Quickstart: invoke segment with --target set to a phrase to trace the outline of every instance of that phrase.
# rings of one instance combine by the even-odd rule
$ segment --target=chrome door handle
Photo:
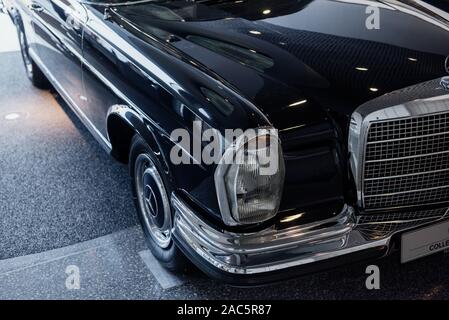
[[[44,8],[38,4],[36,3],[32,3],[27,7],[31,10],[35,12],[40,12],[44,11]]]

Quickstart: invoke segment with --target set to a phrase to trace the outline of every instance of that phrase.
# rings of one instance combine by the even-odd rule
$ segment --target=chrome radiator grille
[[[415,117],[377,122],[372,122],[369,127],[367,136],[364,160],[363,181],[363,195],[365,209],[378,209],[432,203],[437,203],[449,201],[449,112]]]

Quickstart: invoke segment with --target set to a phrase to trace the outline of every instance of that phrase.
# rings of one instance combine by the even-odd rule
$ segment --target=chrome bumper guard
[[[175,212],[173,235],[178,240],[212,266],[230,275],[254,275],[307,265],[370,249],[385,249],[389,247],[391,236],[376,240],[366,240],[356,228],[354,213],[352,207],[345,207],[343,211],[334,218],[310,224],[278,230],[274,226],[258,232],[241,234],[215,229],[196,215],[180,198],[173,194],[172,201]]]

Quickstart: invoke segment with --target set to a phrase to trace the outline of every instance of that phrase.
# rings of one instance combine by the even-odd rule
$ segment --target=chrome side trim
[[[59,83],[31,47],[30,50],[30,55],[34,61],[51,82],[62,97],[72,110],[79,118],[91,133],[94,137],[100,144],[106,152],[111,153],[112,147],[108,139],[102,135],[102,133],[98,130],[81,109],[73,100],[66,91]]]
[[[278,229],[273,226],[259,232],[240,234],[215,229],[196,215],[183,201],[172,193],[172,204],[175,211],[173,234],[175,238],[185,244],[208,263],[221,270],[231,274],[257,274],[299,266],[334,258],[368,249],[385,249],[389,247],[390,237],[372,241],[367,241],[356,228],[354,213],[352,207],[347,207],[336,217],[307,225],[296,226],[284,229]]]

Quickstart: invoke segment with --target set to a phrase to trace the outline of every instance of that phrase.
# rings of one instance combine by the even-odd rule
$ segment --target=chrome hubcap
[[[170,245],[171,237],[171,229],[172,223],[170,206],[168,196],[162,179],[153,162],[147,154],[140,154],[136,160],[135,173],[135,182],[139,206],[143,216],[144,227],[148,230],[153,240],[162,248],[166,248]]]
[[[27,42],[26,41],[25,35],[20,29],[19,32],[19,40],[21,51],[22,56],[25,66],[28,78],[32,78],[33,74],[33,69],[31,59],[29,55]]]

